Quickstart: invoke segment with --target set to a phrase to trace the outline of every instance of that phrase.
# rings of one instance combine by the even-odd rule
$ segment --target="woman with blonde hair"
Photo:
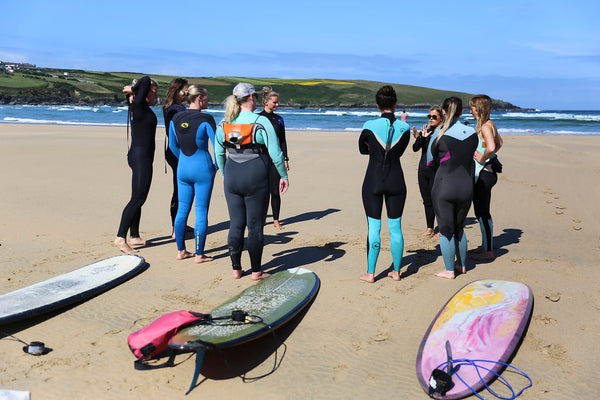
[[[446,270],[434,274],[442,278],[454,279],[456,273],[466,273],[465,265],[467,249],[467,240],[464,230],[464,223],[472,201],[473,193],[473,173],[474,166],[473,155],[476,149],[478,140],[474,129],[463,124],[458,120],[463,111],[461,98],[455,97],[449,97],[444,101],[442,108],[445,118],[440,130],[436,130],[430,141],[427,157],[428,165],[434,164],[437,168],[432,189],[432,199],[435,215],[438,220],[440,236],[440,246]],[[456,255],[457,246],[459,251]]]
[[[174,226],[178,208],[178,194],[177,171],[178,159],[173,153],[170,148],[169,137],[169,129],[171,120],[176,113],[187,110],[183,105],[186,100],[185,92],[188,88],[188,81],[183,78],[174,78],[169,85],[163,107],[163,114],[166,132],[165,151],[165,160],[172,169],[173,177],[173,192],[170,207],[170,213],[173,230],[172,238],[175,238]]]
[[[502,139],[495,124],[490,118],[492,99],[486,95],[476,95],[470,99],[471,114],[477,121],[476,130],[479,138],[478,147],[474,155],[476,161],[475,168],[475,181],[473,203],[475,215],[479,223],[482,236],[482,245],[473,252],[477,253],[473,258],[477,260],[493,260],[495,256],[493,250],[493,224],[490,209],[492,188],[497,182],[497,173],[501,171],[501,166],[496,155],[503,143]]]
[[[206,89],[197,85],[191,85],[188,89],[184,90],[184,94],[190,105],[188,110],[175,114],[169,126],[169,144],[174,156],[178,158],[177,177],[179,200],[178,210],[174,224],[174,229],[178,251],[176,258],[180,260],[195,256],[195,263],[201,263],[214,260],[204,255],[204,251],[208,222],[208,211],[216,169],[208,149],[209,138],[214,150],[216,125],[212,115],[200,112],[208,106],[208,93]],[[187,220],[193,203],[195,203],[195,254],[189,253],[185,246],[185,236]]]
[[[274,163],[280,176],[279,187],[282,194],[288,190],[289,183],[283,155],[278,143],[277,136],[269,120],[253,112],[257,107],[257,96],[254,87],[248,83],[240,83],[233,88],[233,94],[225,100],[226,109],[224,119],[217,128],[215,153],[218,166],[223,176],[225,193],[230,219],[230,228],[228,236],[228,247],[233,269],[233,278],[238,279],[242,277],[241,254],[244,243],[244,230],[248,228],[247,248],[249,253],[253,280],[260,280],[268,276],[262,269],[261,263],[264,241],[263,231],[268,204],[269,188],[268,170],[270,161]]]
[[[279,94],[268,87],[263,87],[262,91],[264,108],[259,114],[269,119],[277,135],[279,145],[283,153],[286,170],[289,171],[289,160],[287,150],[287,144],[285,134],[285,126],[283,118],[274,112],[279,108]],[[269,170],[269,179],[270,199],[272,211],[273,224],[276,229],[284,229],[279,221],[281,204],[281,197],[279,191],[279,184],[280,176],[273,162],[271,162]]]

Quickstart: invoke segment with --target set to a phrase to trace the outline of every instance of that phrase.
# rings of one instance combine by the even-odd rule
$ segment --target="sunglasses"
[[[427,115],[428,120],[429,119],[433,119],[436,120],[440,117],[436,115]]]

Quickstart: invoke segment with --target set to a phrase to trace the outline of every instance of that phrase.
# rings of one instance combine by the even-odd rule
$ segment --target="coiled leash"
[[[431,398],[436,392],[443,397],[452,386],[452,376],[455,375],[474,395],[483,400],[488,400],[478,393],[464,381],[457,371],[463,366],[469,366],[474,367],[480,380],[488,391],[497,398],[504,400],[513,400],[533,385],[531,378],[523,371],[509,364],[498,361],[478,359],[473,360],[467,359],[453,359],[452,356],[450,342],[446,341],[447,360],[436,367],[432,372],[429,382],[429,386],[428,393]],[[498,373],[478,363],[484,363],[500,365],[515,370],[529,381],[529,384],[516,393],[508,381]],[[512,394],[510,397],[504,397],[493,391],[485,381],[481,375],[480,370],[490,372],[498,378],[508,387]]]

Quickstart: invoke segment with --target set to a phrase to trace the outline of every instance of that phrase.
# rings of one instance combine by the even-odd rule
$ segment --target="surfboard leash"
[[[477,359],[472,360],[463,358],[453,360],[449,341],[446,342],[447,360],[440,364],[433,370],[429,382],[429,396],[433,398],[433,394],[438,393],[443,397],[452,386],[452,376],[456,375],[458,378],[474,395],[483,400],[488,400],[478,393],[470,386],[465,381],[458,372],[461,366],[469,366],[474,367],[480,380],[489,392],[496,397],[502,400],[514,400],[526,390],[533,385],[532,379],[523,371],[509,364],[503,362],[491,360]],[[506,368],[511,368],[529,381],[528,385],[516,393],[508,381],[497,372],[478,363],[484,363],[500,365]],[[480,370],[484,370],[490,372],[503,382],[513,394],[509,397],[503,397],[491,389],[481,375]]]
[[[40,355],[44,355],[53,350],[46,347],[44,343],[39,341],[34,341],[30,343],[26,343],[26,342],[11,334],[1,331],[0,330],[0,334],[4,337],[9,337],[16,341],[26,345],[23,347],[23,351],[28,354],[39,356]]]

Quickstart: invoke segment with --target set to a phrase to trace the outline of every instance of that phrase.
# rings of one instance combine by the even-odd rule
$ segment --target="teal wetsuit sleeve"
[[[428,166],[432,164],[434,160],[433,152],[432,151],[432,147],[435,142],[441,131],[438,128],[431,136],[431,138],[428,145],[427,152],[427,164]]]
[[[171,120],[169,128],[169,148],[176,157],[179,158],[180,154],[180,149],[176,136],[176,134],[173,122]]]
[[[270,121],[266,117],[260,116],[257,120],[263,127],[265,129],[258,129],[256,134],[262,136],[262,139],[267,148],[269,155],[278,171],[281,178],[284,179],[288,179],[287,171],[285,165],[283,152],[282,152],[278,142],[278,137]]]
[[[226,160],[226,154],[225,148],[223,143],[224,141],[224,136],[223,129],[220,124],[217,128],[215,135],[214,149],[217,166],[224,178],[224,167]]]

